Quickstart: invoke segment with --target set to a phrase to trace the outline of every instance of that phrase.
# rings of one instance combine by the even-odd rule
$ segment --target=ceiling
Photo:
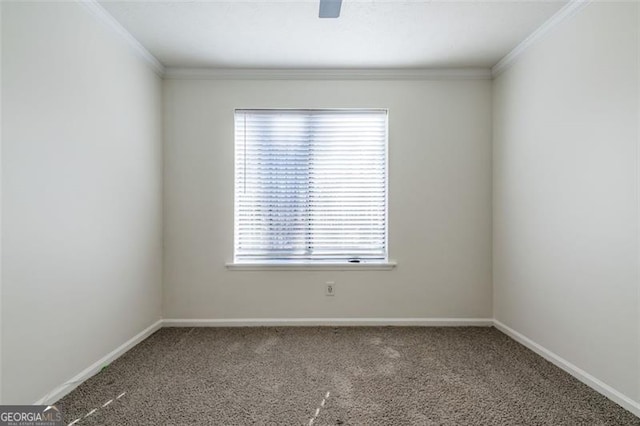
[[[179,1],[123,1],[101,0],[101,5],[166,67],[223,68],[285,68],[306,69],[329,68],[396,68],[401,69],[426,68],[491,67],[562,7],[567,1],[527,1],[517,0],[459,1],[343,0],[341,16],[337,19],[318,19],[318,0]]]

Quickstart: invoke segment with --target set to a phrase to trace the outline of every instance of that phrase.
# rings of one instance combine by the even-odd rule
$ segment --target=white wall
[[[77,3],[12,3],[3,3],[2,20],[2,232],[3,236],[2,361],[3,403],[32,403],[161,318],[161,81],[145,63],[136,57],[124,42]]]
[[[494,313],[496,319],[541,345],[632,399],[640,401],[638,241],[638,171],[639,82],[638,3],[606,4],[595,2],[555,28],[521,57],[517,63],[494,81]]]
[[[164,80],[165,167],[165,201],[164,318],[201,319],[263,318],[491,318],[491,81],[264,81]],[[390,257],[397,260],[399,266],[393,271],[349,271],[345,272],[273,271],[263,272],[229,271],[224,267],[233,255],[233,108],[328,108],[332,107],[368,107],[389,108],[390,143],[389,231]],[[336,297],[324,297],[324,284],[326,280],[336,281]]]

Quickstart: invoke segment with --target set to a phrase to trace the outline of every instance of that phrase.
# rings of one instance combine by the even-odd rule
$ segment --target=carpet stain
[[[390,347],[385,347],[383,350],[384,355],[389,358],[396,359],[401,357],[400,353],[396,350]]]
[[[436,426],[439,424],[431,420],[426,414],[420,412],[415,408],[411,408],[408,413],[408,417],[412,424],[428,426]]]
[[[348,374],[354,377],[362,376],[367,374],[367,370],[360,366],[349,366],[347,370]]]
[[[235,352],[239,351],[243,348],[243,344],[240,342],[235,342],[228,346],[228,351],[231,352]]]
[[[392,363],[388,362],[381,365],[377,368],[377,370],[380,374],[390,376],[395,374],[396,372],[396,366]]]
[[[377,346],[382,344],[383,341],[382,340],[380,337],[376,337],[369,339],[369,344]]]
[[[353,389],[353,385],[351,379],[347,375],[340,373],[334,373],[332,381],[333,389],[335,389],[335,394],[334,399],[336,400],[336,404],[338,404],[343,407],[350,407],[354,406]]]
[[[272,348],[278,344],[279,339],[276,337],[270,337],[263,340],[254,351],[257,355],[258,354],[262,355],[266,353]]]

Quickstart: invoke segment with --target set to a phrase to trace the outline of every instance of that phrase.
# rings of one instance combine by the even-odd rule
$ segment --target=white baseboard
[[[163,319],[163,327],[244,327],[267,326],[468,326],[489,327],[493,325],[493,320],[486,318],[264,318],[251,318],[247,319]]]
[[[637,416],[640,417],[640,403],[633,400],[585,371],[525,336],[509,327],[497,320],[493,320],[496,328],[523,345],[573,376],[585,384]]]
[[[60,399],[69,393],[83,382],[98,373],[105,365],[109,364],[162,327],[162,320],[158,320],[153,324],[142,331],[105,356],[94,363],[69,380],[51,391],[34,403],[34,405],[49,405]]]

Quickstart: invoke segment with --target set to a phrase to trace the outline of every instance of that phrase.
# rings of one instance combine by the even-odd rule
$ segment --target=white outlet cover
[[[326,282],[325,292],[326,296],[334,296],[335,294],[335,283],[333,282]]]

